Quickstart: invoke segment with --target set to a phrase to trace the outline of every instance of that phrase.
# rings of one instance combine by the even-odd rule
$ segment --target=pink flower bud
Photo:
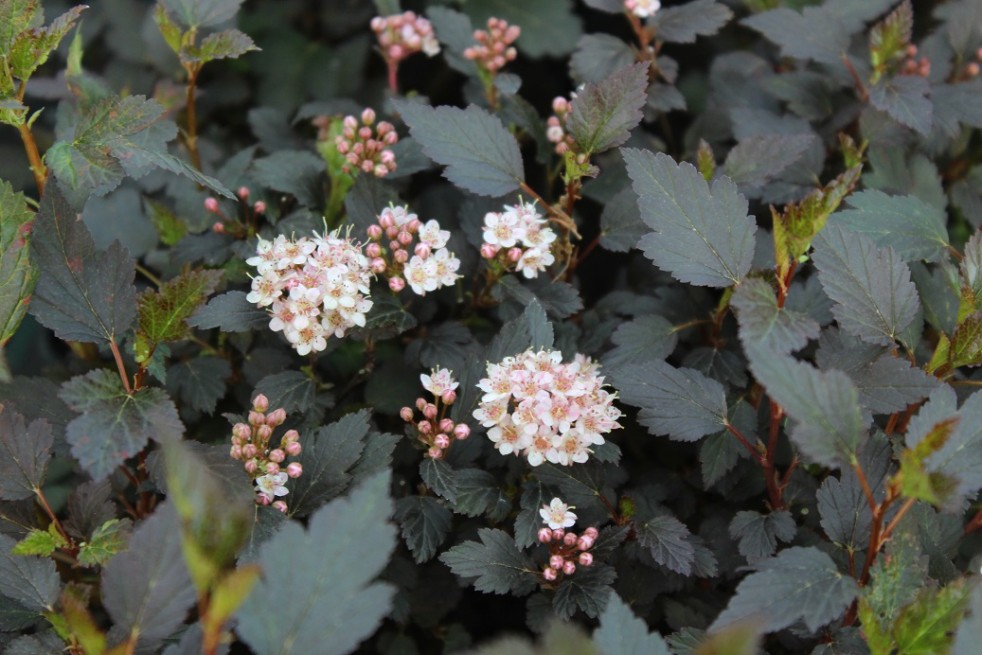
[[[287,511],[287,505],[285,501],[281,500],[278,500],[273,502],[271,506],[278,511],[285,514]]]
[[[340,137],[336,140],[336,148],[340,154],[345,155],[350,151],[351,146],[349,142]]]
[[[376,177],[383,177],[389,173],[389,168],[382,164],[378,164],[374,166],[373,173]]]
[[[591,566],[593,562],[593,554],[586,552],[581,552],[578,557],[578,561],[582,566],[587,567]]]
[[[396,250],[393,254],[393,258],[396,262],[405,264],[409,258],[409,253],[405,250]]]
[[[480,253],[483,259],[490,259],[494,258],[497,254],[499,250],[497,246],[487,243],[483,243],[480,249]]]
[[[564,574],[568,575],[572,575],[576,570],[576,566],[574,562],[570,561],[566,561],[562,566],[562,570]]]
[[[453,431],[454,427],[454,423],[450,418],[445,418],[440,421],[439,426],[439,430],[444,433],[448,434]]]
[[[269,404],[268,398],[263,394],[258,394],[253,401],[253,410],[260,413],[264,413],[267,411]]]
[[[403,228],[408,231],[412,234],[417,234],[422,225],[421,222],[416,218],[412,218]]]
[[[406,231],[402,231],[398,234],[397,239],[402,246],[407,246],[411,244],[413,240],[413,235]]]
[[[467,439],[470,433],[470,429],[468,425],[462,423],[456,425],[453,431],[454,435],[458,440],[462,440]]]
[[[357,120],[354,116],[346,116],[343,120],[343,127],[347,129],[353,130],[357,129],[358,125]]]
[[[589,550],[594,544],[594,539],[587,535],[585,535],[580,537],[576,544],[578,549],[582,551]]]
[[[299,456],[302,451],[302,445],[298,442],[295,441],[285,445],[284,449],[289,456]]]
[[[546,544],[550,543],[552,539],[552,531],[548,528],[542,528],[538,531],[538,535],[537,535],[539,542]]]
[[[565,561],[561,555],[555,554],[549,558],[549,564],[550,568],[557,570],[561,569],[564,565]]]
[[[599,531],[594,527],[589,527],[584,531],[583,536],[588,537],[594,540],[598,537]]]
[[[251,443],[246,443],[242,448],[242,456],[247,459],[251,459],[256,457],[258,451],[255,445]]]
[[[429,245],[422,243],[417,243],[414,249],[414,253],[422,259],[426,259],[430,256],[431,252]]]
[[[286,417],[285,409],[279,408],[269,414],[266,418],[266,424],[272,427],[280,426],[285,421]]]
[[[402,278],[397,276],[389,279],[388,282],[389,286],[392,291],[397,293],[401,291],[405,288],[405,280]]]
[[[455,390],[447,390],[442,394],[441,398],[442,402],[448,405],[452,405],[455,401],[457,396]]]
[[[251,438],[252,434],[252,428],[248,425],[244,423],[236,423],[233,428],[233,437],[240,440],[245,441]]]
[[[295,442],[299,441],[299,432],[295,429],[290,429],[284,433],[281,442],[283,444]]]
[[[552,532],[553,536],[553,540],[558,541],[562,540],[565,535],[565,530],[561,528],[559,529],[554,529]]]
[[[377,257],[371,261],[370,266],[371,271],[376,274],[381,274],[385,272],[387,268],[387,265],[384,259],[380,257]]]
[[[374,163],[370,160],[366,159],[361,162],[360,167],[363,172],[368,173],[373,173],[374,169]]]
[[[559,96],[554,98],[552,102],[552,108],[555,113],[560,115],[564,113],[568,110],[568,101],[563,97]]]
[[[370,108],[365,108],[361,114],[361,120],[363,124],[367,126],[372,124],[375,122],[376,116],[375,111]]]
[[[286,458],[286,453],[281,449],[274,449],[269,452],[268,457],[270,461],[277,463],[282,463]]]
[[[389,243],[389,250],[394,251],[399,251],[402,247],[401,243],[393,238]]]
[[[547,568],[543,570],[543,574],[544,579],[551,582],[557,580],[557,574],[555,570],[551,568]]]
[[[250,192],[249,188],[244,186],[240,186],[237,191],[236,194],[240,199],[245,200],[249,198]]]
[[[383,142],[387,145],[393,145],[398,142],[398,134],[394,131],[385,134],[383,138]],[[393,157],[394,159],[394,152]]]
[[[272,427],[268,425],[261,425],[257,430],[257,436],[263,443],[267,442],[272,435],[273,431]]]
[[[250,411],[248,415],[248,420],[249,424],[253,426],[257,426],[265,424],[266,417],[263,413],[255,411]]]
[[[212,231],[217,234],[221,234],[225,233],[225,224],[220,221],[216,221],[212,226]]]
[[[249,475],[255,474],[258,469],[258,463],[256,459],[248,459],[244,464],[244,468]]]
[[[380,239],[383,233],[381,225],[375,224],[369,226],[367,230],[368,234],[371,239],[376,241]],[[371,245],[378,245],[376,244],[368,244]]]
[[[523,254],[521,248],[515,247],[511,247],[507,252],[507,257],[509,261],[513,263],[517,263],[521,258]]]
[[[443,456],[443,450],[435,446],[428,449],[427,453],[430,458],[435,459],[441,459]]]
[[[975,62],[970,62],[966,67],[966,74],[970,77],[975,77],[979,75],[980,71],[980,67],[979,63]]]
[[[267,461],[264,468],[267,474],[274,475],[280,472],[280,468],[278,463],[270,461]]]
[[[378,216],[378,225],[382,228],[387,229],[395,225],[395,221],[393,216],[390,210],[386,209]]]
[[[267,506],[271,504],[271,498],[263,493],[259,493],[256,497],[256,504],[263,506]]]
[[[982,61],[982,47],[981,47],[977,50],[976,54],[976,58],[981,61]]]
[[[381,163],[388,165],[394,164],[396,160],[395,154],[390,150],[383,150],[380,156]]]
[[[420,397],[416,399],[415,405],[416,409],[421,412],[425,411],[426,406],[429,404],[424,398]]]
[[[239,445],[233,445],[230,449],[230,457],[234,459],[242,459],[242,447]]]
[[[357,133],[360,138],[364,140],[369,140],[372,136],[372,131],[370,127],[365,126],[360,128]]]
[[[267,206],[265,202],[261,200],[255,202],[253,208],[255,213],[259,215],[263,214],[267,211]]]
[[[436,406],[432,403],[428,403],[423,410],[423,414],[426,419],[432,420],[436,419],[438,414],[438,410]]]
[[[571,546],[577,544],[578,537],[575,533],[571,532],[565,535],[563,541],[564,545]]]
[[[907,56],[911,58],[916,57],[918,50],[917,46],[914,44],[909,44],[906,48],[905,52]]]
[[[403,407],[400,411],[400,417],[406,422],[412,422],[414,418],[414,413],[411,407]]]
[[[390,249],[397,249],[399,246],[398,241],[394,241],[399,232],[399,229],[394,223],[387,227],[386,228],[386,237],[391,240],[389,245]]]
[[[365,253],[367,257],[372,258],[378,258],[382,253],[382,249],[379,243],[372,242],[365,246]],[[371,226],[381,231],[380,227],[376,225]]]
[[[301,476],[303,471],[302,466],[299,462],[292,462],[286,466],[286,470],[288,477],[293,478],[297,478]]]
[[[421,434],[430,434],[432,431],[432,425],[428,420],[423,420],[417,423],[417,428]]]
[[[219,213],[219,208],[218,201],[212,197],[207,197],[204,202],[204,206],[206,210],[211,213]]]
[[[450,439],[444,434],[438,434],[434,439],[433,444],[437,447],[443,449],[447,449],[450,445]]]

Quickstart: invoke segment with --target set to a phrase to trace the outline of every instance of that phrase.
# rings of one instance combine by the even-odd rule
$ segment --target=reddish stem
[[[964,534],[967,535],[981,528],[982,528],[982,509],[980,509],[972,519],[966,526],[964,530]]]
[[[388,79],[388,85],[390,92],[394,95],[398,93],[398,71],[399,61],[392,59],[387,59]]]
[[[783,489],[778,482],[775,464],[780,425],[780,421],[784,414],[782,408],[771,399],[770,404],[770,416],[769,435],[767,449],[763,464],[765,479],[772,509],[776,510],[783,509],[785,505],[783,498]]]
[[[128,395],[132,395],[133,391],[129,381],[121,353],[114,339],[110,339],[109,345],[115,361],[125,391]]]

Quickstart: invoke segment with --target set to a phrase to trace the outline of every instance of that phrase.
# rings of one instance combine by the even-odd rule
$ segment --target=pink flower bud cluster
[[[483,243],[480,251],[483,258],[491,260],[495,259],[506,269],[520,272],[528,279],[537,277],[539,273],[545,271],[555,260],[551,250],[551,245],[556,239],[556,233],[548,226],[544,217],[535,209],[535,205],[522,202],[515,206],[506,205],[503,212],[490,212],[485,215],[483,227]]]
[[[546,134],[547,138],[550,142],[555,144],[555,152],[560,155],[564,154],[575,146],[572,136],[567,133],[566,126],[571,109],[571,101],[561,96],[553,98],[552,107],[554,114],[547,119],[547,129]],[[575,99],[575,93],[572,93],[570,99]]]
[[[572,575],[579,566],[588,567],[593,564],[594,557],[590,550],[594,546],[599,533],[595,527],[587,528],[581,536],[565,529],[574,526],[576,516],[560,498],[554,498],[549,505],[544,505],[539,512],[547,526],[540,529],[538,533],[539,542],[548,546],[550,551],[550,556],[542,574],[546,582],[555,582],[565,575]]]
[[[464,440],[470,435],[470,427],[464,423],[455,424],[446,414],[448,409],[455,401],[458,384],[448,369],[432,369],[430,376],[423,373],[420,377],[422,385],[434,398],[433,402],[428,402],[423,396],[416,399],[415,408],[423,417],[418,419],[413,408],[407,406],[400,409],[400,418],[415,427],[418,438],[426,448],[428,458],[441,459],[454,440]]]
[[[398,136],[393,125],[386,121],[380,121],[373,131],[376,115],[372,108],[367,108],[361,113],[360,120],[354,116],[346,116],[343,120],[342,133],[335,137],[335,145],[338,152],[345,157],[346,161],[342,169],[345,174],[358,171],[382,177],[396,170],[396,156],[388,147],[398,142]]]
[[[647,18],[655,14],[661,8],[661,4],[659,0],[625,0],[624,4],[626,10],[632,13],[639,18]]]
[[[247,423],[238,423],[233,426],[230,455],[234,459],[244,462],[244,468],[256,485],[256,503],[260,505],[271,505],[284,513],[287,508],[285,501],[275,499],[290,493],[284,485],[289,478],[298,478],[303,473],[300,462],[287,462],[287,458],[299,456],[302,450],[298,432],[292,429],[285,432],[281,437],[278,447],[271,448],[273,431],[287,419],[285,409],[279,408],[267,413],[269,403],[266,395],[260,394],[254,399],[252,409],[249,413]]]
[[[461,276],[457,274],[461,262],[445,247],[450,237],[450,231],[442,230],[437,220],[431,219],[424,224],[405,206],[389,206],[379,214],[377,223],[368,227],[370,241],[365,248],[373,272],[386,275],[390,288],[395,292],[401,291],[408,283],[413,292],[422,296],[441,287],[454,285]]]
[[[493,74],[497,72],[505,66],[507,62],[514,60],[518,54],[512,43],[520,36],[521,28],[516,25],[510,25],[503,19],[492,17],[487,20],[487,30],[476,30],[473,35],[478,45],[466,48],[463,53],[464,57],[474,61],[482,68]]]
[[[401,14],[397,14],[384,17],[378,16],[372,19],[370,24],[377,37],[381,51],[387,62],[396,63],[418,52],[423,52],[430,57],[434,56],[440,52],[440,45],[436,38],[431,24],[427,19],[418,16],[413,11],[407,11]]]
[[[488,437],[500,453],[526,457],[530,465],[537,466],[546,461],[566,466],[587,461],[593,445],[604,444],[603,435],[620,426],[617,421],[622,414],[613,402],[617,396],[604,389],[604,378],[598,374],[599,364],[579,353],[571,363],[563,363],[561,352],[548,350],[536,352],[530,351],[487,366],[487,375],[477,385],[484,393],[473,417],[488,429]]]
[[[207,197],[204,201],[204,207],[207,212],[216,215],[219,219],[212,226],[212,231],[219,234],[228,233],[235,237],[244,237],[247,232],[245,224],[255,224],[257,217],[265,213],[267,207],[264,201],[258,200],[250,205],[249,200],[251,193],[249,187],[241,186],[235,193],[240,202],[239,218],[227,216],[222,210],[219,201],[213,197]]]
[[[315,233],[313,238],[287,239],[283,234],[270,241],[259,238],[256,255],[245,262],[258,269],[258,275],[252,279],[252,288],[246,300],[266,309],[272,317],[269,326],[272,331],[281,331],[300,355],[323,351],[330,336],[343,337],[348,328],[365,326],[365,315],[374,305],[369,295],[372,272],[359,244],[334,232],[322,236]]]
[[[909,44],[906,49],[905,53],[906,57],[901,67],[901,74],[910,75],[915,75],[923,77],[929,77],[931,70],[931,61],[926,57],[917,58],[918,50],[917,46],[913,44]]]

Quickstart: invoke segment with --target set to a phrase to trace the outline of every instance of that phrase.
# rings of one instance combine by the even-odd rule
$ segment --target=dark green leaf
[[[288,414],[299,412],[304,413],[313,407],[316,397],[316,383],[311,377],[300,371],[291,370],[273,374],[265,377],[256,384],[255,391],[266,395],[271,409],[282,407]]]
[[[575,573],[562,579],[553,597],[553,607],[557,616],[567,621],[579,610],[591,618],[597,617],[604,609],[612,592],[611,584],[615,581],[617,576],[614,568],[605,564],[595,563],[589,567],[578,566]]]
[[[126,251],[116,241],[104,254],[97,251],[91,236],[82,221],[77,220],[76,212],[69,206],[57,185],[48,185],[42,199],[31,242],[31,252],[40,272],[38,282],[31,304],[31,311],[40,323],[52,329],[60,339],[88,342],[105,342],[114,340],[128,329],[135,317],[136,294],[134,286],[135,264]]]
[[[960,81],[954,84],[935,84],[931,86],[931,100],[933,107],[933,125],[938,127],[946,134],[953,137],[957,136],[962,125],[974,128],[982,127],[982,109],[976,101],[982,89],[982,81],[975,79]]]
[[[29,259],[29,250],[26,238],[34,214],[27,208],[26,199],[22,193],[15,193],[12,186],[4,180],[0,180],[0,347],[6,344],[17,330],[27,310],[30,297],[37,279],[37,271]]]
[[[241,291],[230,291],[212,298],[207,305],[195,312],[186,322],[189,326],[201,329],[219,328],[224,332],[245,332],[264,327],[268,324],[269,318],[265,312],[246,301],[246,293]]]
[[[629,188],[625,188],[614,196],[614,198],[605,204],[601,217],[601,230],[600,245],[605,249],[617,252],[627,252],[634,248],[638,242],[648,231],[647,227],[641,219],[639,214],[637,200],[633,190]]]
[[[451,67],[468,76],[477,76],[477,66],[475,62],[466,58],[463,53],[466,49],[474,44],[474,28],[470,19],[467,15],[449,8],[441,6],[432,6],[427,8],[426,15],[431,22],[437,37],[444,46],[444,56]]]
[[[745,194],[757,197],[764,186],[775,180],[785,171],[802,159],[809,147],[814,142],[814,137],[808,134],[764,134],[750,136],[739,141],[728,154],[722,168],[722,173],[729,177]]]
[[[887,354],[881,356],[871,364],[844,370],[854,382],[859,393],[859,400],[863,407],[874,413],[887,414],[903,410],[929,395],[940,384],[937,378],[927,374],[922,369],[913,367],[908,360]]]
[[[72,453],[96,482],[106,477],[119,465],[142,450],[151,438],[159,442],[181,438],[184,430],[174,405],[163,390],[155,388],[144,388],[131,395],[126,394],[116,373],[105,369],[97,369],[83,376],[76,376],[62,386],[59,396],[73,409],[81,414],[69,423],[66,429],[66,439],[72,447]]]
[[[346,490],[352,481],[354,467],[365,452],[369,429],[368,421],[369,415],[367,409],[359,412],[346,415],[336,422],[321,428],[311,436],[301,435],[303,449],[299,460],[303,467],[303,475],[294,481],[289,503],[292,512],[302,516],[312,513],[326,502],[333,499]]]
[[[533,303],[555,318],[562,319],[583,310],[583,302],[577,290],[571,284],[561,281],[542,280],[542,278],[521,282],[517,276],[506,276],[500,280],[492,291],[492,295],[496,298],[500,296],[513,299],[522,307],[528,307]],[[538,333],[536,338],[542,343],[551,343],[551,325],[547,328],[548,323],[541,323],[539,316],[536,320]]]
[[[115,556],[106,563],[101,578],[102,602],[121,636],[128,639],[132,633],[138,636],[138,645],[144,649],[153,649],[180,626],[197,597],[183,558],[177,515],[170,503],[155,508],[154,513],[133,531],[128,550]]]
[[[833,302],[832,312],[842,329],[871,343],[889,345],[911,324],[920,307],[916,288],[910,277],[910,270],[892,248],[878,248],[869,237],[845,230],[835,225],[829,225],[814,239],[815,251],[813,257],[819,273],[819,279],[826,293]]]
[[[642,408],[637,418],[641,424],[647,426],[652,433],[668,435],[672,439],[682,441],[695,441],[708,434],[716,433],[726,424],[727,410],[724,387],[719,383],[692,369],[676,368],[665,362],[657,361],[644,364],[631,364],[611,372],[611,382],[619,392],[621,401]]]
[[[617,346],[604,355],[601,361],[603,368],[608,374],[617,369],[633,364],[639,364],[664,360],[675,348],[677,341],[677,333],[669,322],[661,316],[650,314],[640,316],[631,321],[621,324],[609,339]]]
[[[444,106],[434,108],[416,103],[404,101],[395,103],[396,108],[410,129],[412,135],[421,145],[425,154],[436,162],[446,166],[444,176],[454,184],[477,195],[501,196],[515,190],[524,179],[522,158],[516,141],[498,118],[473,105],[466,109]]]
[[[723,431],[709,436],[700,443],[699,457],[703,480],[707,487],[713,485],[737,465],[744,448],[727,429]]]
[[[421,463],[419,469],[422,479],[431,490],[453,503],[456,503],[458,490],[455,471],[447,462],[426,457]]]
[[[261,546],[259,562],[264,571],[271,572],[258,583],[237,614],[238,620],[237,632],[257,655],[321,653],[325,655],[342,655],[353,651],[361,641],[371,634],[390,610],[395,589],[390,585],[374,581],[387,563],[396,543],[396,528],[388,522],[393,508],[388,492],[391,475],[384,473],[369,478],[346,497],[333,500],[313,515],[307,531],[296,522],[288,522],[268,541]]]
[[[589,7],[602,11],[615,14],[619,14],[625,11],[625,6],[621,0],[583,0],[584,4]]]
[[[493,508],[498,500],[500,493],[499,486],[494,476],[483,470],[471,468],[454,471],[454,484],[456,491],[456,500],[453,505],[456,512],[473,517],[479,516]]]
[[[672,158],[662,153],[655,155],[648,151],[624,149],[623,154],[639,203],[642,219],[653,231],[641,239],[639,246],[655,265],[667,271],[680,281],[702,286],[726,287],[742,280],[750,268],[754,253],[756,225],[747,212],[747,201],[738,193],[735,185],[726,177],[718,178],[710,188],[699,172],[690,163],[676,164]]]
[[[783,354],[788,354],[801,349],[811,340],[818,337],[820,328],[817,322],[809,316],[778,306],[777,298],[770,284],[762,279],[748,279],[737,288],[732,298],[731,303],[738,313],[741,340],[747,344],[753,344]]]
[[[870,105],[885,112],[896,121],[924,135],[931,133],[933,106],[929,98],[930,84],[926,79],[917,75],[896,75],[870,87],[869,92]]]
[[[775,555],[779,541],[789,543],[793,540],[798,528],[788,510],[780,510],[765,515],[754,511],[741,511],[736,514],[730,524],[729,529],[730,536],[738,541],[738,549],[750,564]]]
[[[485,593],[526,595],[538,587],[538,571],[534,562],[519,550],[510,536],[501,530],[482,528],[477,532],[481,542],[469,541],[459,544],[441,555],[439,559],[457,575],[463,578],[475,578],[474,585],[477,590]]]
[[[112,489],[109,480],[101,482],[87,482],[78,486],[69,497],[67,504],[68,517],[64,524],[66,529],[69,533],[86,541],[98,527],[116,517],[116,506],[110,499]]]
[[[695,559],[695,550],[689,538],[690,533],[687,527],[679,520],[669,515],[660,515],[635,525],[638,541],[640,545],[648,550],[655,562],[677,573],[688,576],[692,574],[693,566]]]
[[[438,499],[427,496],[417,496],[413,495],[397,500],[395,508],[395,518],[400,524],[403,538],[412,552],[417,563],[422,563],[431,559],[448,535],[452,520],[452,514]]]
[[[650,633],[647,626],[643,620],[635,616],[627,604],[616,594],[610,594],[606,607],[600,617],[600,625],[593,634],[593,641],[603,655],[670,655],[667,644],[657,633]]]
[[[187,406],[206,414],[213,414],[218,401],[226,394],[226,381],[233,373],[228,361],[219,357],[201,356],[175,364],[167,368],[167,389],[172,396],[177,397]]]
[[[955,497],[950,504],[955,507],[959,506],[957,501],[963,498],[972,497],[982,486],[982,394],[974,393],[964,403],[958,412],[960,418],[953,432],[941,447],[926,459],[927,470],[957,479],[957,487]]]
[[[61,586],[60,579],[53,560],[31,556],[15,555],[11,553],[16,544],[15,540],[4,534],[0,534],[0,595],[12,601],[28,611],[38,613],[52,610],[59,595]]]
[[[7,500],[17,500],[32,497],[44,482],[53,444],[52,426],[44,419],[33,420],[28,426],[23,416],[11,407],[5,407],[0,403],[0,498]]]
[[[858,593],[858,586],[852,578],[842,575],[828,555],[813,547],[792,547],[784,550],[775,557],[758,563],[756,572],[745,578],[738,586],[726,609],[718,617],[711,628],[717,630],[747,619],[756,620],[763,632],[776,632],[802,619],[809,630],[814,631],[843,614]]]
[[[850,231],[867,235],[872,238],[878,247],[892,247],[904,261],[924,260],[937,261],[946,256],[950,246],[945,225],[945,213],[942,208],[930,206],[915,196],[890,196],[878,190],[872,189],[852,194],[846,201],[853,208],[836,212],[829,219],[829,225],[840,225]]]
[[[163,7],[173,14],[177,16],[186,27],[195,29],[203,27],[213,27],[231,20],[238,12],[243,0],[161,0]]]
[[[694,0],[685,4],[663,8],[655,13],[653,21],[658,39],[670,43],[694,43],[697,36],[710,36],[717,33],[733,16],[732,11],[724,5],[712,0]]]
[[[491,362],[500,362],[506,357],[516,355],[529,349],[546,349],[551,348],[553,339],[552,326],[538,301],[534,299],[527,305],[522,315],[506,323],[491,342],[488,347],[485,359]]]
[[[631,130],[640,123],[643,117],[641,109],[647,99],[648,64],[636,63],[620,70],[596,82],[587,83],[572,102],[570,114],[567,120],[567,128],[580,150],[587,154],[598,153],[622,144],[628,139]]]
[[[741,23],[759,32],[774,43],[780,46],[782,56],[813,60],[818,62],[835,65],[841,64],[841,55],[849,49],[849,34],[835,15],[823,7],[805,7],[801,14],[791,9],[782,7],[753,15],[741,21]]]
[[[324,203],[323,185],[321,179],[325,169],[325,163],[322,158],[308,151],[302,150],[282,150],[273,153],[266,157],[257,159],[253,162],[252,173],[258,183],[272,190],[291,194],[303,205],[309,207],[318,207]]]
[[[629,45],[619,38],[603,33],[586,34],[581,37],[570,59],[570,76],[579,83],[599,82],[618,70],[625,68],[635,61],[635,56]]]
[[[551,497],[547,497],[547,490],[539,480],[535,478],[524,480],[521,497],[519,503],[521,508],[515,520],[514,535],[517,546],[523,549],[537,542],[537,532],[543,525],[539,510],[545,505],[549,504]]]

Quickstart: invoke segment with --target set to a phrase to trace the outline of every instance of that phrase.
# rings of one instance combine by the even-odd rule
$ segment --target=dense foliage
[[[982,1],[882,0],[467,0],[156,0],[102,0],[89,8],[44,0],[0,0],[0,644],[8,653],[421,653],[436,652],[706,655],[977,653],[982,634],[982,376]]]

